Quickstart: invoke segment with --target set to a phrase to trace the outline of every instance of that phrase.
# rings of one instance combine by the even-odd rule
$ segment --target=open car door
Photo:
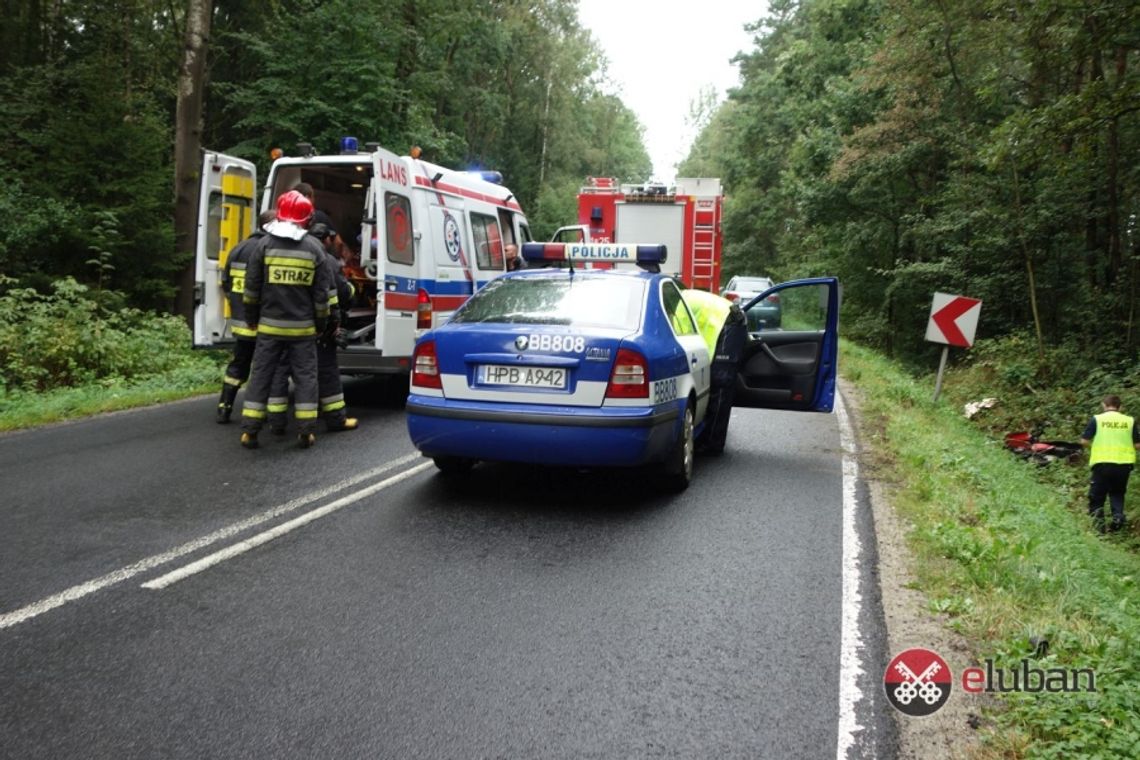
[[[257,214],[255,207],[256,167],[251,162],[217,153],[208,152],[204,155],[200,186],[196,250],[194,326],[193,346],[198,347],[211,347],[233,342],[233,336],[228,324],[229,306],[221,285],[221,273],[231,250],[253,232]]]
[[[833,407],[837,370],[839,287],[837,278],[826,277],[793,281],[776,285],[741,306],[749,320],[749,337],[740,362],[733,406],[804,411],[830,412]]]

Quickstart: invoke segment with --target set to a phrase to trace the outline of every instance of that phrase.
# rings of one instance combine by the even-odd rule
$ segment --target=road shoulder
[[[925,596],[918,588],[914,569],[916,561],[907,544],[906,536],[912,527],[896,513],[890,500],[894,486],[889,477],[889,452],[883,444],[882,423],[863,415],[860,392],[850,383],[841,379],[840,387],[856,437],[860,471],[871,504],[877,552],[877,568],[890,657],[910,647],[923,647],[939,653],[955,669],[970,661],[969,648],[965,639],[950,629],[946,617],[931,612]],[[900,760],[924,760],[928,758],[967,758],[978,744],[975,728],[979,719],[959,694],[952,693],[950,700],[937,712],[928,717],[912,718],[890,709],[897,731]]]

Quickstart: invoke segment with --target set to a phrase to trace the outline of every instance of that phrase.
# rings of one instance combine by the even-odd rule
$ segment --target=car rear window
[[[639,329],[645,296],[645,280],[621,277],[526,277],[496,279],[476,293],[451,320],[457,323],[472,323],[553,324],[580,327],[618,328],[633,331]]]
[[[767,278],[739,278],[737,285],[738,289],[742,290],[759,292],[772,286],[772,281]]]

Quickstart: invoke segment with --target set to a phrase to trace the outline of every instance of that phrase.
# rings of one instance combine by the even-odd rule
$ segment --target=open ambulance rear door
[[[411,191],[414,181],[404,159],[386,150],[378,149],[372,153],[373,175],[370,216],[376,222],[372,233],[377,244],[372,252],[377,289],[376,346],[385,358],[410,357],[413,346],[418,302],[417,247],[415,238]]]
[[[234,247],[253,232],[258,214],[255,205],[256,167],[251,162],[217,153],[206,152],[201,173],[196,248],[194,329],[193,343],[194,347],[212,347],[227,344],[234,340],[228,324],[229,306],[221,285],[221,275],[227,257]]]

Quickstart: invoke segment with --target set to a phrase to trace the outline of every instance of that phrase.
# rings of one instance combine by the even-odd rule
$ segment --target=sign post
[[[982,302],[978,299],[935,292],[925,337],[926,341],[944,344],[937,376],[933,399],[935,402],[939,398],[949,347],[953,346],[968,348],[973,344]]]

